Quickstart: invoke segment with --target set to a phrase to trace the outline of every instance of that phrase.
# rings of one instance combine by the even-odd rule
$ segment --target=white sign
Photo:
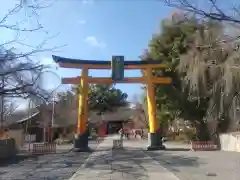
[[[36,135],[34,134],[27,134],[29,135],[25,135],[24,138],[25,142],[35,142],[36,140]]]

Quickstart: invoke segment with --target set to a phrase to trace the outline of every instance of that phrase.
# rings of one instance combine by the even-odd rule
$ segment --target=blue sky
[[[158,31],[161,19],[165,18],[174,10],[165,6],[161,1],[155,0],[68,0],[58,0],[51,7],[41,10],[39,13],[38,19],[44,28],[38,32],[26,33],[20,33],[19,38],[25,43],[34,46],[40,43],[47,38],[59,34],[55,37],[50,39],[46,42],[45,47],[66,46],[59,48],[57,52],[45,52],[37,54],[33,58],[46,64],[52,64],[51,57],[52,54],[67,57],[94,60],[110,60],[112,55],[124,55],[126,60],[138,60],[144,49],[146,49],[149,41],[154,33]],[[34,18],[27,19],[27,16],[33,13],[29,10],[24,10],[8,19],[9,24],[23,19],[29,20],[24,24],[20,24],[29,27],[34,26]],[[118,84],[117,87],[129,94],[130,98],[137,94],[141,93],[140,85],[136,84]],[[80,70],[54,69],[62,77],[80,76]],[[15,0],[8,0],[1,3],[0,12],[1,17],[9,9],[13,7]],[[5,41],[13,38],[15,34],[8,30],[0,29],[0,40]],[[102,76],[106,77],[111,75],[109,71],[95,71],[90,71],[90,75],[98,77]],[[125,76],[140,76],[140,71],[125,71]],[[29,49],[26,47],[18,46],[23,50]],[[48,84],[53,82],[48,79]]]

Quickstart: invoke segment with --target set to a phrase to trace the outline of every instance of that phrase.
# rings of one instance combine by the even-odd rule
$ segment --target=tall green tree
[[[164,71],[156,70],[152,72],[158,76],[169,76],[173,78],[173,84],[170,86],[156,86],[158,106],[159,110],[164,111],[175,112],[180,111],[177,115],[193,122],[197,128],[197,138],[201,140],[206,140],[210,138],[217,141],[219,132],[225,132],[230,130],[234,130],[234,126],[238,123],[236,116],[240,102],[239,93],[240,88],[239,61],[239,45],[233,41],[230,42],[226,35],[225,28],[221,23],[210,19],[200,22],[194,18],[180,17],[175,16],[171,21],[163,21],[161,32],[152,39],[149,45],[149,49],[143,57],[143,60],[153,59],[158,60],[168,65],[169,68]]]
[[[89,86],[88,98],[88,102],[89,110],[97,112],[99,115],[103,114],[106,112],[112,112],[116,110],[117,108],[127,106],[128,104],[127,99],[128,95],[125,93],[124,93],[119,89],[112,85],[105,85],[93,84]],[[78,88],[80,87],[74,87],[75,89],[75,93],[77,89],[77,94],[80,93],[81,93],[81,89]]]
[[[160,111],[160,120],[166,118],[166,113],[168,118],[173,119],[177,116],[183,117],[185,119],[190,120],[198,126],[198,139],[207,139],[207,132],[203,132],[207,130],[206,125],[203,120],[204,115],[205,117],[207,99],[200,102],[198,99],[189,99],[189,92],[187,88],[183,89],[181,76],[179,74],[177,69],[179,65],[180,55],[187,53],[190,48],[191,43],[194,41],[194,35],[196,31],[201,25],[194,17],[187,17],[181,14],[177,18],[175,13],[174,19],[167,19],[161,22],[161,32],[153,37],[149,44],[149,48],[142,57],[143,60],[149,60],[151,59],[156,60],[168,65],[168,68],[164,70],[153,70],[153,74],[157,76],[167,76],[172,77],[173,81],[171,85],[156,85],[156,99],[157,103],[158,111]]]

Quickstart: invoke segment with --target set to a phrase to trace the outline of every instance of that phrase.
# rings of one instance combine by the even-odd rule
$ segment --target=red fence
[[[32,149],[30,149],[31,153],[36,154],[41,154],[52,153],[56,153],[56,143],[34,143],[32,147]]]
[[[196,151],[211,151],[218,150],[217,144],[216,146],[212,141],[192,141],[191,144],[191,150]]]

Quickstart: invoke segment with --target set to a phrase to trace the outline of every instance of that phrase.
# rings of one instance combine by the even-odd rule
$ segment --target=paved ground
[[[41,156],[34,156],[30,157],[24,156],[19,156],[17,163],[7,162],[9,163],[0,164],[0,180],[27,180],[25,179],[32,180],[65,180],[70,178],[78,169],[85,161],[91,153],[79,153],[69,152],[70,146],[64,145],[66,146],[61,146],[58,150],[56,154],[52,154]],[[88,144],[92,149],[96,149],[97,144],[93,141]]]
[[[240,180],[239,174],[240,170],[240,153],[222,152],[198,152],[176,151],[166,151],[164,152],[146,152],[147,154],[163,166],[175,174],[179,179],[184,180],[227,180],[225,179],[232,180]]]
[[[87,173],[89,177],[87,180],[97,179],[112,180],[134,179],[143,180],[157,179],[172,180],[236,180],[240,180],[239,176],[240,168],[240,153],[215,151],[213,152],[192,152],[188,151],[189,145],[170,143],[166,144],[168,151],[144,151],[142,148],[147,146],[147,141],[141,140],[143,141],[124,141],[125,146],[129,147],[120,153],[118,150],[111,151],[107,150],[107,147],[102,146],[93,157],[93,153],[89,161],[81,169],[80,173],[78,173],[78,179],[71,179],[74,180],[85,180],[82,175]],[[35,157],[31,157],[27,159],[23,159],[15,164],[10,164],[0,165],[0,180],[23,180],[27,179],[34,180],[56,180],[69,179],[82,165],[91,153],[73,153],[75,152],[64,153],[64,151],[67,147],[62,146],[62,150],[55,154]],[[95,149],[96,145],[94,142],[89,144]],[[149,178],[149,171],[152,175],[152,178]]]
[[[167,169],[172,172],[181,180],[236,180],[240,180],[240,153],[231,152],[215,151],[203,151],[193,152],[189,151],[189,145],[185,144],[167,143],[166,144],[167,149],[168,147],[168,151],[145,151],[145,153],[161,165]],[[136,147],[147,146],[147,141],[141,141],[141,143],[137,142],[127,142]]]
[[[70,180],[157,180],[161,179],[166,180],[179,180],[172,173],[168,171],[163,167],[158,164],[145,154],[142,149],[132,146],[132,143],[125,143],[124,149],[119,149],[111,150],[113,138],[109,137],[111,138],[105,140],[100,146],[97,152],[93,153],[86,163],[79,170]]]

